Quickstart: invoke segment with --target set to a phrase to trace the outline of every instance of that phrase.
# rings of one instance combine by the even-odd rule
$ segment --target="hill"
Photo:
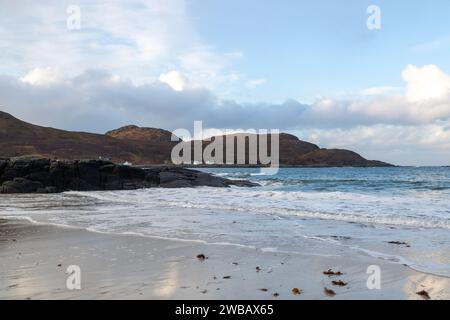
[[[27,123],[15,118],[11,115],[0,111],[0,155],[3,157],[12,157],[28,155],[71,160],[80,159],[98,159],[99,157],[116,162],[123,162],[128,161],[134,163],[161,164],[170,159],[170,153],[172,148],[177,142],[171,142],[155,140],[143,141],[138,141],[119,139],[107,135],[82,132],[74,132],[39,126]],[[165,134],[161,132],[161,137]]]
[[[157,142],[171,142],[172,137],[172,133],[168,131],[162,129],[148,128],[142,128],[134,125],[125,126],[114,130],[109,131],[104,135],[111,137],[124,140],[144,141]]]
[[[164,164],[170,162],[172,149],[178,142],[171,141],[171,132],[162,129],[148,128],[142,128],[135,126],[127,126],[101,134],[68,131],[31,124],[20,120],[7,113],[0,111],[0,157],[36,156],[69,160],[102,158],[116,162],[131,162],[135,164]],[[290,166],[357,166],[361,167],[382,166],[391,166],[385,162],[367,160],[353,151],[336,149],[322,149],[316,145],[299,139],[292,135],[282,133],[279,140],[281,165]],[[243,153],[235,147],[234,153],[235,159]],[[201,141],[203,148],[209,145],[212,141]],[[247,160],[250,151],[247,145],[244,151]],[[237,134],[232,136],[236,141],[243,134]],[[211,139],[225,139],[224,135]],[[248,143],[250,136],[244,136]],[[224,154],[226,154],[226,147],[224,146]],[[192,142],[184,142],[192,145]]]
[[[307,166],[322,167],[339,166],[372,167],[376,167],[393,166],[389,164],[379,161],[368,160],[353,151],[341,149],[322,149],[318,146],[309,142],[303,141],[295,136],[289,134],[281,133],[279,136],[279,161],[282,166]],[[235,135],[217,136],[201,142],[204,148],[215,141],[222,141],[223,147],[223,163],[227,163],[226,154],[226,140],[231,138],[234,139],[234,163],[238,163],[237,158],[246,159],[245,164],[249,166],[249,154],[253,154],[254,157],[257,157],[259,164],[259,141],[260,137],[256,135],[233,134]],[[245,138],[245,150],[239,150],[236,146],[238,141],[244,141]],[[249,149],[249,140],[257,141],[256,148]],[[271,150],[271,143],[269,137],[268,142],[268,150]]]

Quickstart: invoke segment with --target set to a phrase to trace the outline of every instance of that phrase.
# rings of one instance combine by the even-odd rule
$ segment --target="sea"
[[[258,188],[227,188],[147,189],[128,191],[86,192],[66,192],[61,194],[25,195],[0,195],[0,218],[17,218],[39,223],[81,228],[94,232],[100,232],[196,242],[216,246],[233,246],[268,252],[287,254],[337,256],[350,252],[367,255],[393,263],[407,266],[418,271],[450,278],[450,167],[394,167],[390,168],[281,168],[276,175],[268,175],[256,168],[217,168],[200,170],[231,179],[245,179],[260,183]]]

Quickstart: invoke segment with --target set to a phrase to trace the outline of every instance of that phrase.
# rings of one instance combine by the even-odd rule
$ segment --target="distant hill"
[[[125,126],[114,130],[108,131],[105,135],[115,138],[125,140],[143,141],[156,142],[171,142],[172,137],[172,133],[168,131],[162,129],[148,128],[142,128],[134,125]]]
[[[286,166],[313,166],[318,167],[341,166],[370,167],[391,166],[390,164],[379,161],[368,160],[353,151],[340,149],[322,149],[317,145],[301,140],[295,136],[289,134],[281,133],[279,136],[279,160],[281,165]],[[223,163],[227,163],[226,158],[226,139],[231,137],[235,140],[234,157],[234,163],[236,163],[239,156],[247,160],[246,163],[248,166],[249,150],[248,144],[252,135],[235,134],[226,136],[217,136],[202,142],[204,148],[218,139],[222,139],[223,147]],[[236,147],[239,136],[243,140],[245,137],[246,145],[244,152]],[[259,135],[253,135],[253,139],[259,143]],[[259,148],[254,148],[253,153],[257,156],[259,152]],[[268,150],[270,150],[271,143],[269,137],[268,146]]]
[[[70,160],[77,159],[109,159],[115,162],[131,162],[135,164],[162,164],[170,162],[172,148],[179,142],[171,141],[172,134],[166,130],[150,128],[142,128],[135,126],[128,126],[110,131],[103,135],[83,132],[74,132],[39,126],[24,122],[7,113],[0,111],[0,157],[12,157],[30,155]],[[390,166],[387,163],[367,160],[356,153],[348,150],[328,149],[320,149],[317,145],[303,141],[292,135],[281,133],[280,138],[280,165],[303,166]],[[202,144],[205,148],[211,141],[203,141]],[[245,153],[247,160],[249,149],[245,148]],[[234,152],[237,159],[238,151],[236,147]],[[212,139],[223,139],[223,136]],[[232,138],[237,139],[239,133]]]
[[[161,164],[166,162],[170,159],[171,149],[177,143],[157,140],[139,141],[120,139],[106,135],[81,132],[73,132],[39,126],[27,123],[15,118],[11,115],[0,111],[0,156],[7,157],[11,157],[27,155],[36,155],[44,157],[73,160],[74,159],[98,159],[99,157],[117,162],[123,162],[127,161],[138,164]],[[164,132],[159,135],[163,136]]]

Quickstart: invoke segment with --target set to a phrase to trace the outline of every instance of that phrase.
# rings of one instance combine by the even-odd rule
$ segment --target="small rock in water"
[[[261,269],[258,265],[256,268],[256,272],[260,272],[261,270]]]
[[[337,280],[339,281],[332,281],[332,284],[336,286],[342,286],[340,287],[347,286],[347,283],[341,280]]]
[[[263,289],[258,289],[263,292],[268,292],[268,289],[266,288],[261,288]]]
[[[62,264],[59,264],[56,266],[61,267],[62,267]]]
[[[279,293],[273,293],[273,297],[279,297]]]
[[[325,287],[324,289],[324,293],[326,296],[333,297],[337,294],[332,290]]]
[[[421,291],[416,293],[416,294],[420,296],[424,299],[426,300],[430,300],[431,298],[428,292],[424,290]]]
[[[331,269],[328,270],[323,272],[324,275],[333,276],[339,276],[343,275],[342,272],[339,271],[335,272]]]
[[[223,279],[231,279],[231,276],[224,276]]]
[[[300,289],[296,288],[293,288],[292,290],[292,294],[295,295],[300,295],[302,293]]]

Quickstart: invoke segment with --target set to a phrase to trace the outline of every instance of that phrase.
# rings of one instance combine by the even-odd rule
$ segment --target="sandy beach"
[[[208,299],[423,299],[415,293],[425,289],[433,299],[449,299],[450,279],[419,273],[407,267],[367,256],[353,254],[346,256],[341,253],[335,256],[305,255],[263,251],[224,245],[208,245],[191,242],[165,240],[142,236],[103,234],[79,229],[37,224],[22,220],[0,220],[0,299]],[[81,290],[67,290],[66,285],[66,270],[69,265],[78,265],[81,269]],[[371,265],[379,265],[382,271],[381,290],[368,290],[366,268]],[[322,273],[329,269],[342,272],[343,276],[329,277]],[[337,294],[332,298],[324,293],[325,286]],[[348,285],[340,287],[331,283],[342,279]],[[301,295],[291,293],[294,288],[300,289]],[[207,258],[203,261],[196,257],[201,254]]]

